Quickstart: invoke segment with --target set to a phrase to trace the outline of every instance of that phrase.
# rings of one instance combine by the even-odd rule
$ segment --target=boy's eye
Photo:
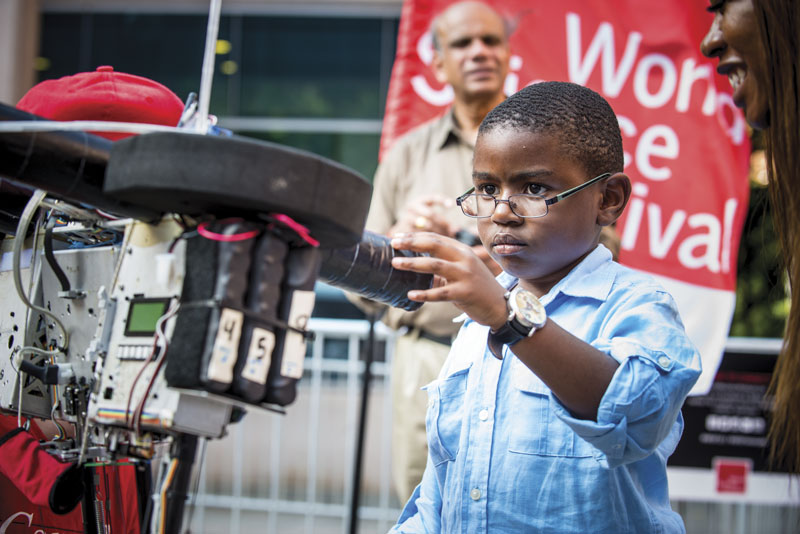
[[[494,196],[496,195],[498,191],[497,187],[493,184],[482,184],[476,187],[476,192],[489,195]]]
[[[526,184],[525,193],[539,196],[543,196],[548,189],[543,185],[534,183]]]

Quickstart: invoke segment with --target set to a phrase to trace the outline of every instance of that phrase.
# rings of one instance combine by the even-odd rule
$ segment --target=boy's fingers
[[[454,261],[460,258],[460,250],[462,245],[455,240],[430,232],[418,232],[416,233],[395,235],[391,241],[392,248],[403,250],[411,250],[416,252],[425,253],[444,259]]]
[[[392,267],[402,270],[438,275],[443,278],[447,279],[447,273],[452,270],[448,268],[451,263],[431,256],[418,256],[416,257],[396,257],[392,259]]]
[[[414,250],[420,252],[424,251],[419,249],[422,242],[422,238],[427,232],[416,232],[414,233],[403,233],[394,235],[391,240],[391,246],[396,249],[407,250]]]
[[[427,302],[450,301],[454,300],[454,296],[450,287],[446,286],[439,287],[435,287],[425,290],[410,290],[407,295],[410,300],[420,302]]]

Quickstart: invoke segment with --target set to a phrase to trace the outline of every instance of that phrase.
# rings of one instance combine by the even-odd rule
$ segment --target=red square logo
[[[751,469],[752,461],[748,459],[715,459],[714,463],[717,477],[717,492],[722,493],[735,493],[742,494],[746,493],[748,475]]]

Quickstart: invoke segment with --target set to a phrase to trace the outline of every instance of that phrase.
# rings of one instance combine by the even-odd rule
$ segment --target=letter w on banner
[[[655,275],[676,300],[690,336],[700,349],[704,371],[692,393],[699,394],[709,391],[724,348],[735,304],[736,258],[749,195],[747,175],[750,148],[742,113],[734,106],[727,81],[715,74],[712,63],[701,55],[698,47],[712,19],[699,0],[679,0],[647,4],[646,10],[638,0],[574,0],[568,3],[539,0],[496,0],[487,2],[507,18],[512,28],[510,72],[504,85],[509,95],[523,86],[545,80],[571,81],[587,86],[604,95],[618,115],[625,149],[625,171],[633,181],[633,195],[619,226],[622,263]],[[454,1],[442,0],[406,0],[403,6],[396,57],[389,89],[381,146],[382,154],[402,133],[444,112],[452,99],[452,89],[437,83],[429,66],[433,55],[429,26],[432,18]]]

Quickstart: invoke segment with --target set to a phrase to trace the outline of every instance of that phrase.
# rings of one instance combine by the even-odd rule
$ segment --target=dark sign
[[[695,467],[711,469],[715,468],[715,458],[739,458],[752,460],[752,471],[770,471],[767,458],[768,452],[767,432],[769,427],[770,400],[765,396],[776,361],[780,340],[762,340],[730,340],[711,389],[707,395],[688,397],[682,410],[685,426],[683,436],[676,450],[669,460],[669,466],[680,467]]]

